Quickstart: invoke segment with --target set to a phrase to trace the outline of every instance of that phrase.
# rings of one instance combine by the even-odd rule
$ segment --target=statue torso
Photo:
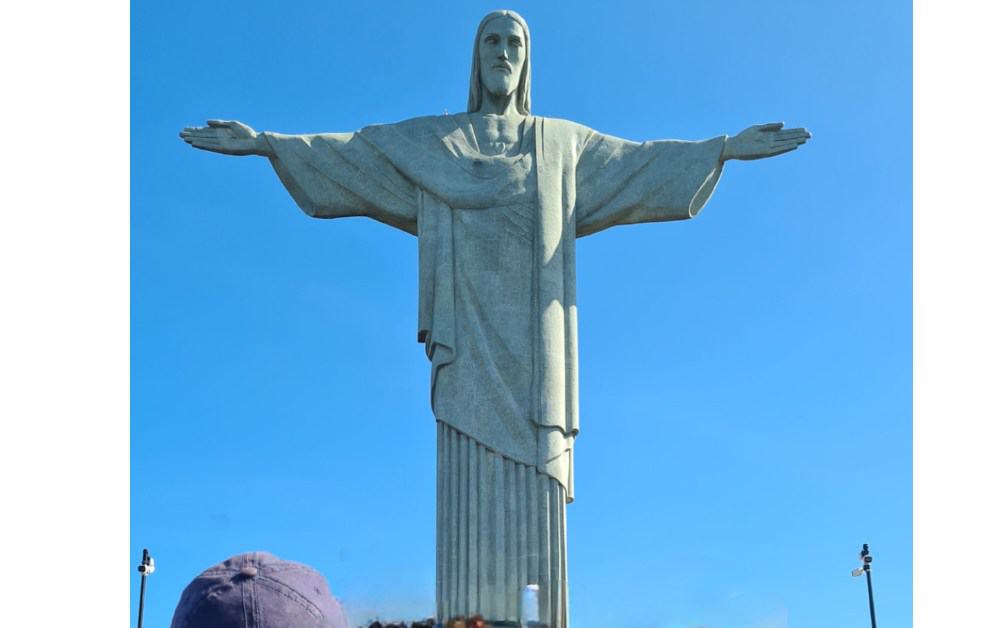
[[[511,117],[488,114],[469,114],[479,151],[486,156],[512,156],[522,152],[521,147],[525,118],[520,116]]]

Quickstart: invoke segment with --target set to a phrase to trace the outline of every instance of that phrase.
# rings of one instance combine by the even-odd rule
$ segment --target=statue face
[[[501,16],[490,21],[483,30],[478,49],[481,84],[486,91],[496,96],[508,96],[514,93],[517,89],[524,61],[524,33],[519,24],[509,17]]]

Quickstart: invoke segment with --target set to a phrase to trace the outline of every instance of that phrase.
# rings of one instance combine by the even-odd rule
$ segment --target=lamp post
[[[852,576],[866,575],[870,615],[872,628],[876,628],[876,621],[874,605],[871,572],[872,557],[870,553],[868,544],[863,544],[862,550],[859,554],[859,559],[862,563],[862,567],[852,570]]]
[[[154,559],[149,554],[148,549],[144,548],[140,565],[138,566],[138,570],[141,575],[140,596],[138,614],[138,624],[137,628],[142,628],[145,589],[147,576],[151,574],[155,571]]]

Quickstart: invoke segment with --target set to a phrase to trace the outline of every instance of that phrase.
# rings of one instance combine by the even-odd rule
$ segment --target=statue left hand
[[[794,150],[811,138],[811,134],[804,128],[787,129],[783,130],[783,123],[777,122],[751,126],[733,137],[727,138],[725,148],[723,152],[723,160],[733,159],[750,160],[765,158],[774,156]]]

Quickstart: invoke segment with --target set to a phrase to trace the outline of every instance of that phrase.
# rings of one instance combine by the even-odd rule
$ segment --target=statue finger
[[[775,133],[775,137],[780,138],[806,137],[806,138],[810,137],[808,131],[803,128],[797,128],[793,129],[786,129]]]
[[[784,146],[791,145],[797,146],[803,144],[807,141],[807,138],[801,137],[792,137],[790,138],[781,139],[773,141],[771,144],[772,147],[780,147]]]
[[[213,130],[196,130],[189,132],[183,134],[187,136],[196,139],[207,139],[215,141],[219,140],[219,134]]]
[[[222,139],[217,134],[207,133],[190,133],[182,135],[184,138],[191,141],[214,143],[219,143]]]
[[[776,143],[772,145],[771,150],[782,150],[795,149],[803,143],[796,141],[786,141],[784,142]]]
[[[207,122],[210,127],[228,127],[231,125],[231,121],[224,120],[218,119],[211,119],[207,121]]]
[[[775,139],[779,141],[806,141],[811,137],[806,133],[797,133],[799,134],[780,135],[776,135]]]
[[[772,143],[772,149],[782,149],[790,147],[794,148],[806,142],[804,139],[786,139],[788,140],[783,140]]]
[[[754,126],[756,127],[753,127],[760,131],[778,131],[782,129],[785,123],[781,122],[772,122]]]

